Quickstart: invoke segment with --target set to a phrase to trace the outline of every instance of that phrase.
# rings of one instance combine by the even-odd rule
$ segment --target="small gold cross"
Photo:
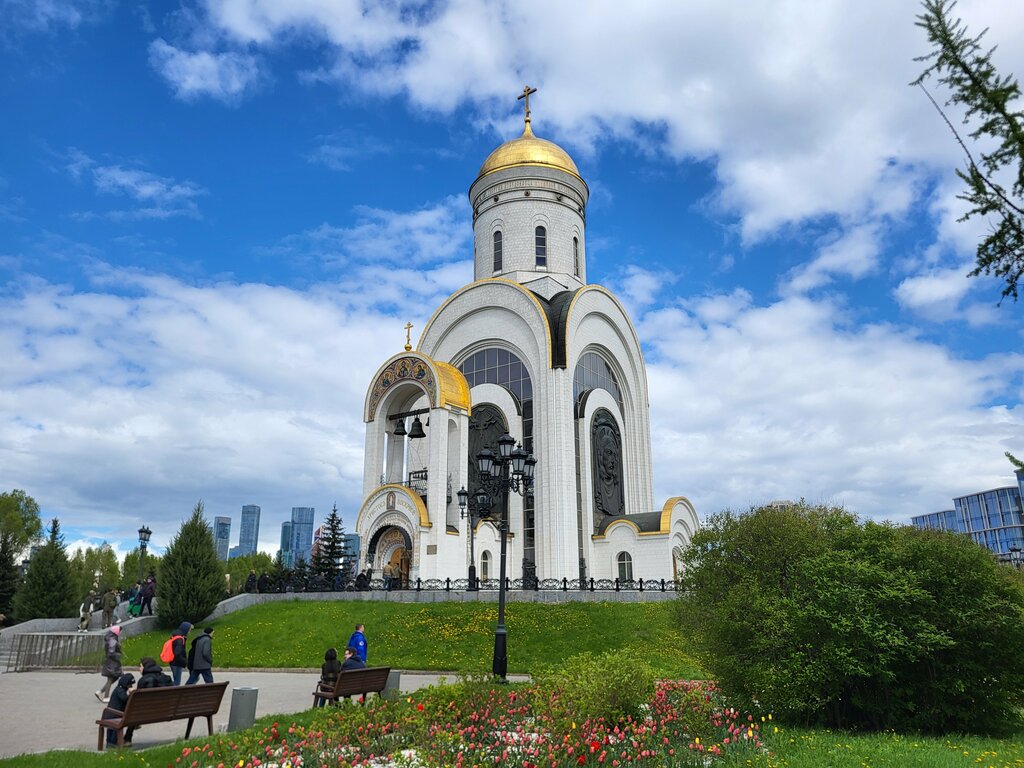
[[[407,352],[412,350],[410,334],[411,334],[411,329],[413,326],[411,322],[407,322],[405,328],[407,332],[407,336],[405,348]]]
[[[531,122],[530,116],[531,114],[529,103],[529,96],[538,90],[525,84],[522,94],[517,97],[517,100],[525,100],[525,120],[527,124]]]

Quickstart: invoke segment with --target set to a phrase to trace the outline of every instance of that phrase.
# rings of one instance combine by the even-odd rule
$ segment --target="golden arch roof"
[[[375,376],[368,392],[363,420],[368,423],[374,421],[378,405],[383,397],[396,386],[404,384],[414,384],[425,393],[432,408],[442,407],[457,408],[470,412],[470,397],[468,384],[461,371],[449,364],[437,361],[419,352],[407,351],[392,358],[380,368]]]
[[[489,155],[481,167],[478,178],[506,168],[526,166],[537,166],[553,168],[567,172],[582,180],[576,165],[567,152],[555,143],[535,136],[529,122],[526,122],[523,134],[519,137],[502,144]]]

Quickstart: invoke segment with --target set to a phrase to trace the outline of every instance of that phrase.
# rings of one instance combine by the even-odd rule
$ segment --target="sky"
[[[350,532],[361,502],[364,394],[378,366],[404,346],[406,321],[416,335],[443,298],[472,280],[472,230],[467,192],[487,154],[522,131],[521,90],[529,83],[534,131],[569,151],[591,189],[586,235],[589,279],[614,291],[628,309],[641,338],[648,371],[655,502],[684,494],[702,516],[783,498],[841,505],[865,518],[907,523],[912,515],[952,508],[952,497],[1014,482],[1004,451],[1024,452],[1024,312],[993,278],[968,278],[985,221],[958,222],[961,149],[915,80],[929,49],[913,2],[826,0],[736,4],[709,0],[646,2],[231,0],[119,3],[112,0],[0,0],[0,356],[0,490],[23,489],[38,501],[43,519],[58,518],[71,548],[108,542],[124,554],[146,523],[159,553],[200,498],[208,514],[232,516],[235,545],[242,504],[262,506],[260,548],[272,554],[292,506],[315,506],[317,525],[335,502]],[[986,28],[1002,72],[1024,73],[1024,4],[1008,0],[962,0],[956,9],[974,33]],[[940,104],[949,96],[933,79],[926,86]]]

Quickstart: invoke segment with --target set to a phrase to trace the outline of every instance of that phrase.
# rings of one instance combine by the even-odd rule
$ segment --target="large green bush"
[[[640,715],[640,708],[648,703],[653,695],[656,676],[653,668],[647,660],[630,652],[610,651],[596,655],[587,652],[570,657],[563,663],[540,671],[534,676],[538,686],[550,700],[550,708],[555,713],[580,720],[604,718],[612,723],[626,716]]]
[[[686,553],[679,609],[684,635],[725,692],[794,722],[845,728],[892,729],[931,732],[993,732],[1019,726],[1024,690],[1024,584],[1018,571],[997,563],[990,553],[962,535],[859,521],[844,509],[800,505],[755,508],[744,514],[720,513],[695,535]]]

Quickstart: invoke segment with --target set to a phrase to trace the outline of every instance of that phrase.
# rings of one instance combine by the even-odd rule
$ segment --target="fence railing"
[[[675,581],[663,579],[639,579],[627,581],[616,579],[528,579],[514,579],[506,577],[506,590],[535,591],[579,591],[594,592],[599,591],[676,592]],[[428,590],[453,591],[470,591],[469,579],[418,579],[409,581],[401,586],[393,585],[391,591],[403,590],[420,591]],[[274,591],[298,592],[364,591],[351,585],[340,591],[326,586],[290,584]],[[498,591],[500,579],[485,579],[477,578],[475,588],[480,591]],[[385,590],[383,579],[372,579],[364,590]]]
[[[104,638],[103,634],[69,632],[67,633],[27,633],[14,635],[11,639],[12,645],[7,660],[6,672],[59,669],[100,670],[104,657]]]

